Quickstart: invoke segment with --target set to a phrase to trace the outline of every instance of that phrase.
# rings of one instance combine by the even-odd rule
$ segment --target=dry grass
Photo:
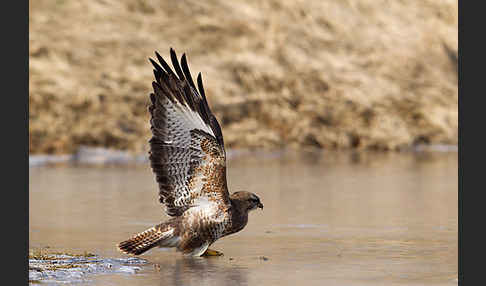
[[[93,257],[96,255],[85,250],[82,254],[75,254],[70,252],[60,251],[52,251],[48,248],[30,248],[29,251],[29,259],[42,260],[53,260],[66,259],[74,257]]]
[[[192,73],[202,72],[210,104],[223,126],[225,142],[229,148],[247,147],[314,146],[325,148],[358,148],[397,149],[419,143],[457,144],[458,111],[457,66],[451,59],[457,52],[457,1],[377,1],[373,0],[229,1],[220,0],[200,1],[191,0],[179,1],[140,0],[136,1],[104,0],[90,1],[39,0],[30,2],[30,96],[30,153],[71,153],[81,145],[102,146],[139,152],[146,150],[149,133],[147,105],[153,75],[151,66],[147,59],[157,50],[166,57],[170,46],[181,54],[186,51]]]

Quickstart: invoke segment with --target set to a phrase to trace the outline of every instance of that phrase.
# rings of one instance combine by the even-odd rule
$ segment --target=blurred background
[[[226,148],[299,148],[401,150],[421,144],[438,145],[456,145],[458,130],[458,90],[457,73],[458,1],[385,1],[365,0],[235,1],[213,0],[207,1],[105,0],[89,1],[38,0],[29,2],[29,129],[31,154],[69,154],[77,151],[80,146],[95,146],[145,154],[150,136],[147,107],[153,78],[152,67],[148,60],[157,51],[164,57],[168,57],[170,46],[180,55],[185,52],[194,78],[201,71],[210,106],[222,125]]]

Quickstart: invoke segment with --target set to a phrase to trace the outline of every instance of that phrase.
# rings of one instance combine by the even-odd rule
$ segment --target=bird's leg
[[[204,256],[223,256],[224,254],[222,252],[214,250],[208,249],[201,255]]]

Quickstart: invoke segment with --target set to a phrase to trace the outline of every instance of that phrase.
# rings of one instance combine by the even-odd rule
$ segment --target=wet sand
[[[367,153],[272,153],[258,152],[235,157],[228,161],[228,180],[230,191],[248,190],[258,194],[266,208],[251,213],[247,227],[241,232],[217,241],[212,248],[224,252],[225,256],[209,258],[186,258],[171,250],[155,249],[141,256],[148,264],[135,274],[102,274],[89,277],[89,285],[294,285],[304,282],[308,285],[457,285],[457,152],[438,153],[418,152],[401,154]],[[129,165],[103,166],[87,165],[69,165],[34,167],[30,169],[29,235],[30,247],[46,247],[80,253],[86,250],[102,257],[118,258],[127,256],[118,252],[114,244],[167,218],[157,200],[157,187],[148,163]]]

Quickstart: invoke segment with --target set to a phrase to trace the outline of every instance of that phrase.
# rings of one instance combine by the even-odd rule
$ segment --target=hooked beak
[[[258,203],[257,207],[262,209],[263,211],[263,204],[262,203]]]

